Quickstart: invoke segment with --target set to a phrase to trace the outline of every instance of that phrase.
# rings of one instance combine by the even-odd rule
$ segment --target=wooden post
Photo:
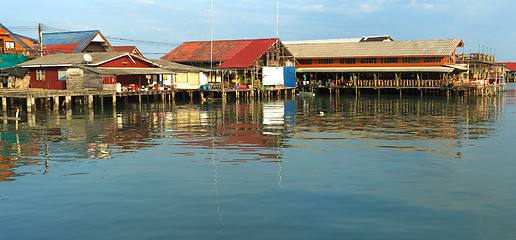
[[[6,97],[2,97],[2,108],[5,113],[7,110],[7,99]]]
[[[54,96],[53,99],[54,107],[54,111],[58,111],[59,109],[59,96]]]
[[[71,103],[71,96],[65,96],[65,103],[67,106],[68,108]]]
[[[116,103],[117,101],[116,97],[116,93],[112,95],[112,104],[114,108],[116,107]]]
[[[33,98],[27,98],[27,112],[32,112],[32,104]]]
[[[94,100],[93,95],[88,95],[88,108],[91,109],[93,108],[93,102]]]

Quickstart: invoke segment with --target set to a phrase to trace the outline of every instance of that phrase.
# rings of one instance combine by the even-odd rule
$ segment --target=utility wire
[[[156,45],[173,46],[177,46],[181,45],[181,43],[177,43],[161,42],[153,41],[141,40],[125,38],[108,36],[104,36],[111,41],[124,42],[138,43],[144,45]],[[20,31],[31,31],[38,32],[39,28],[36,26],[12,26],[8,29],[15,31],[13,30]],[[43,25],[43,31],[46,32],[72,32],[69,30],[63,29],[49,26],[45,25]]]

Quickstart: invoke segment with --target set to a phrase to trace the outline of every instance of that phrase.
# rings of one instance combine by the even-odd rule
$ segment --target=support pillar
[[[58,111],[59,109],[59,96],[54,96],[53,99],[54,107],[54,111]]]
[[[7,98],[3,97],[2,98],[2,109],[5,113],[7,110]]]
[[[71,96],[65,96],[65,101],[67,109],[68,108],[71,106]]]
[[[113,94],[112,97],[112,103],[113,107],[116,107],[117,98],[116,100],[116,94]]]
[[[34,98],[27,98],[27,112],[32,112],[32,105]]]
[[[94,98],[93,95],[88,95],[88,109],[92,109],[93,107]]]

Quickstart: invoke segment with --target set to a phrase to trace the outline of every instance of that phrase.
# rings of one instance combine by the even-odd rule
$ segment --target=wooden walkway
[[[171,102],[175,101],[177,95],[183,98],[189,98],[192,103],[195,97],[202,102],[208,98],[219,98],[225,102],[230,96],[236,99],[245,98],[265,98],[276,95],[287,94],[290,92],[294,97],[296,88],[281,87],[261,89],[217,89],[211,90],[189,89],[159,90],[137,91],[126,91],[122,92],[95,90],[84,90],[80,91],[68,90],[25,89],[14,89],[0,88],[0,97],[2,104],[2,111],[6,112],[9,107],[14,108],[17,104],[19,108],[26,104],[27,113],[35,110],[36,100],[49,104],[54,105],[54,110],[58,110],[62,105],[68,107],[77,101],[80,104],[88,105],[88,108],[92,108],[96,105],[104,106],[105,98],[110,99],[114,107],[117,103],[117,99],[127,102],[131,99],[137,98],[138,102],[142,102],[142,97],[153,97],[155,100],[161,98],[162,102],[168,101]]]

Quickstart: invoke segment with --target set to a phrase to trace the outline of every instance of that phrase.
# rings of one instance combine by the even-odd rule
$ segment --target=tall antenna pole
[[[276,0],[277,10],[277,38],[279,39],[280,36],[279,31],[280,26],[279,17],[279,0]]]
[[[214,69],[213,68],[213,38],[214,32],[213,28],[214,24],[214,0],[212,0],[212,4],[211,21],[211,32],[210,49],[210,70]]]

